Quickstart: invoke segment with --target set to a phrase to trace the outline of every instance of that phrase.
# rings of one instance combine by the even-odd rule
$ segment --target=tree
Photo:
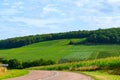
[[[13,69],[22,69],[23,68],[22,63],[22,61],[19,61],[15,59],[12,59],[8,61],[9,66],[8,67],[8,68]]]

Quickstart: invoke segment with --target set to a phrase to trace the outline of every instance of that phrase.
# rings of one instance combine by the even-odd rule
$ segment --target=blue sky
[[[13,37],[28,35],[40,34],[47,33],[61,32],[79,30],[88,30],[101,28],[120,27],[120,0],[0,0],[0,39],[3,39]]]

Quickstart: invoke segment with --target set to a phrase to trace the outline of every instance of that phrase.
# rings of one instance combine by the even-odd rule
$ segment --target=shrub
[[[9,66],[8,67],[8,68],[13,69],[22,69],[23,68],[22,61],[16,60],[17,59],[12,59],[8,61]]]
[[[11,69],[21,69],[30,67],[39,66],[50,65],[55,64],[55,62],[51,60],[44,60],[42,59],[31,61],[22,62],[22,61],[16,59],[4,60],[6,59],[2,60],[3,65],[4,64],[8,64],[9,65],[8,68]]]
[[[23,68],[34,67],[35,66],[39,66],[50,65],[55,64],[55,62],[51,60],[47,60],[39,59],[41,60],[37,60],[28,62],[23,62]]]

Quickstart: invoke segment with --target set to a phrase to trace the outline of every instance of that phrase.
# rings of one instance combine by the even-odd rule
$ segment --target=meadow
[[[100,45],[68,45],[70,41],[80,41],[84,39],[63,39],[61,40],[56,40],[41,42],[25,46],[19,48],[7,49],[1,49],[0,52],[0,58],[11,59],[15,58],[16,59],[25,61],[32,60],[37,60],[42,58],[43,59],[49,60],[53,60],[57,62],[59,61],[63,61],[64,63],[64,60],[87,60],[103,58],[114,56],[119,56],[120,54],[120,46],[116,44]]]
[[[24,74],[28,74],[28,70],[9,70],[5,72],[0,72],[0,80],[4,80],[4,79],[16,77],[26,75]]]
[[[105,72],[101,71],[91,71],[93,72],[87,71],[83,71],[85,72],[77,72],[80,73],[90,76],[95,80],[120,80],[120,76],[118,75],[111,75]]]

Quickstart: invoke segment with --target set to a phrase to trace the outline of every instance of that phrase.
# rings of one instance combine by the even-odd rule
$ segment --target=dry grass
[[[0,73],[4,73],[8,70],[7,69],[6,67],[0,67]]]
[[[3,67],[0,67],[0,76],[2,76],[7,72],[7,68]]]
[[[75,71],[94,71],[99,69],[99,67],[97,66],[85,66],[87,67],[82,67],[70,69],[70,70]]]

